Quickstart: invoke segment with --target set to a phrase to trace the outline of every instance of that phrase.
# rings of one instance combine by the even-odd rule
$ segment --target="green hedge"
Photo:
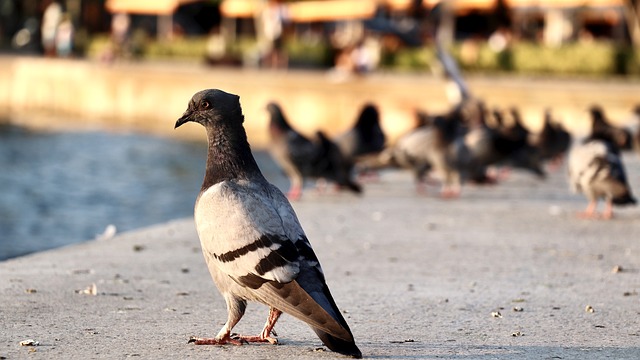
[[[457,44],[453,47],[452,54],[458,61],[462,69],[474,72],[511,72],[521,74],[585,75],[594,75],[601,76],[619,74],[640,75],[640,49],[634,49],[626,47],[619,47],[612,43],[606,42],[594,42],[586,44],[570,44],[555,48],[546,47],[531,43],[519,43],[502,52],[494,52],[485,44],[481,44],[470,51],[468,45],[465,49],[461,44]],[[392,54],[384,54],[382,64],[384,68],[401,70],[420,71],[428,70],[437,60],[434,48],[428,47],[420,49],[405,49]]]
[[[640,75],[640,49],[617,46],[610,42],[595,42],[580,44],[570,44],[555,48],[547,47],[532,43],[517,43],[504,52],[494,52],[484,43],[480,42],[473,46],[457,44],[452,48],[452,53],[465,71],[490,73],[495,72],[527,74],[576,75],[601,76],[619,74]],[[156,59],[177,59],[204,60],[206,55],[206,38],[187,38],[171,42],[156,41],[142,35],[132,37],[132,56],[137,58]],[[404,49],[391,53],[382,53],[381,68],[393,71],[428,71],[438,62],[433,46],[416,49]],[[325,68],[331,66],[332,54],[326,43],[316,43],[310,44],[300,41],[292,40],[285,43],[291,65],[297,66]],[[228,48],[229,56],[239,61],[256,49],[254,40],[242,37]],[[91,40],[87,49],[87,56],[98,57],[109,45],[108,37],[96,37]]]

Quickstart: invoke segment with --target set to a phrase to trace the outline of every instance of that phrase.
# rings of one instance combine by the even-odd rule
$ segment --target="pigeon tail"
[[[342,155],[336,144],[331,141],[322,131],[317,131],[316,136],[318,139],[320,147],[320,159],[324,164],[324,174],[320,177],[325,177],[334,181],[339,185],[344,187],[356,193],[361,193],[362,189],[360,185],[354,182],[351,178],[351,174],[352,166]]]
[[[361,194],[362,192],[362,187],[358,184],[350,180],[347,180],[346,183],[340,185],[346,186],[348,189],[356,193]]]
[[[620,196],[613,198],[612,201],[613,204],[621,206],[626,205],[635,205],[637,204],[637,200],[632,196],[630,192],[626,192],[626,193]]]
[[[316,328],[312,328],[316,334],[327,348],[335,352],[348,356],[355,358],[362,358],[362,354],[360,350],[353,341],[346,341],[342,339],[336,337],[320,329]]]

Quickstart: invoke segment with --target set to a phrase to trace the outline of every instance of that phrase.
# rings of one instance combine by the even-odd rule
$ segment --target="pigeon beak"
[[[191,117],[192,113],[188,110],[176,121],[174,129],[178,128],[179,127],[185,123],[191,121]]]

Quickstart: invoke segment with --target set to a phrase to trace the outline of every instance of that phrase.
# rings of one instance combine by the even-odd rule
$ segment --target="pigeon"
[[[461,125],[456,117],[457,113],[455,111],[449,114],[435,116],[429,125],[417,127],[398,139],[394,146],[386,149],[378,156],[377,166],[393,166],[410,169],[415,173],[417,193],[426,193],[425,184],[426,176],[431,170],[440,177],[443,183],[441,196],[445,198],[459,197],[463,176],[460,171],[460,165],[463,161],[462,157],[466,154],[466,148],[459,143],[457,134]]]
[[[607,118],[603,109],[597,105],[593,105],[589,111],[591,116],[592,122],[591,137],[602,139],[613,142],[616,147],[622,150],[631,150],[633,145],[632,134],[628,129],[621,128],[613,126]]]
[[[530,132],[522,123],[519,112],[514,107],[509,114],[513,121],[508,125],[500,120],[503,114],[498,112],[498,128],[491,128],[486,125],[483,116],[479,116],[480,120],[476,126],[469,132],[468,137],[474,136],[480,140],[469,144],[477,161],[487,167],[493,165],[506,165],[530,171],[541,178],[545,178],[545,173],[542,167],[542,162],[538,150],[534,146],[530,144]],[[480,173],[471,178],[478,182],[493,182],[494,180],[482,173]],[[483,113],[482,106],[480,106],[479,114]]]
[[[335,138],[335,142],[345,158],[352,162],[357,162],[357,158],[366,155],[376,154],[380,152],[384,149],[385,141],[385,135],[380,125],[380,117],[378,109],[374,104],[368,103],[363,107],[355,124],[351,129]]]
[[[539,150],[541,160],[546,161],[550,161],[552,167],[557,168],[562,162],[564,156],[571,146],[572,136],[561,124],[553,121],[551,112],[548,108],[544,114],[544,120],[543,127],[541,131],[534,142],[534,146]]]
[[[214,282],[227,302],[228,320],[214,338],[193,337],[188,341],[200,345],[244,344],[243,342],[278,343],[272,328],[282,313],[287,313],[307,323],[330,350],[356,358],[361,358],[361,352],[355,344],[353,335],[330,293],[319,262],[303,230],[291,205],[281,191],[264,178],[252,154],[243,125],[244,117],[238,96],[215,89],[199,91],[192,97],[187,109],[175,124],[176,128],[188,122],[197,122],[205,127],[208,140],[208,155],[204,180],[195,204],[194,218],[204,257]],[[256,336],[231,335],[231,331],[244,314],[248,300],[267,305],[270,309],[267,321],[261,333]]]
[[[347,161],[341,153],[339,148],[322,132],[316,132],[317,141],[312,141],[296,131],[288,122],[280,106],[276,102],[270,102],[267,107],[270,117],[269,131],[271,136],[270,152],[275,161],[283,170],[290,180],[291,184],[288,195],[291,200],[298,200],[301,196],[305,178],[325,179],[330,180],[356,193],[361,193],[362,189],[351,177],[352,164]]]
[[[569,179],[571,188],[575,193],[583,193],[589,201],[587,208],[579,216],[587,218],[595,218],[599,216],[596,212],[597,203],[599,199],[605,199],[605,206],[601,218],[610,219],[613,215],[612,205],[629,205],[636,204],[636,200],[633,196],[625,175],[625,171],[619,151],[614,143],[598,138],[590,137],[580,144],[573,147],[568,156]]]

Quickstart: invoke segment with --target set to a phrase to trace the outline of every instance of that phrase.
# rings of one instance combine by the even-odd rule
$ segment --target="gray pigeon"
[[[278,341],[272,334],[275,323],[283,311],[307,323],[330,350],[360,359],[361,353],[346,322],[331,296],[318,260],[290,204],[282,192],[264,178],[252,154],[243,125],[244,118],[238,96],[218,90],[205,90],[194,94],[185,113],[175,123],[176,128],[187,122],[197,122],[206,128],[209,147],[204,182],[195,204],[194,217],[204,256],[213,280],[227,302],[228,320],[215,338],[193,338],[189,341],[199,345],[241,344],[245,342],[268,342],[274,345]],[[248,301],[254,301],[270,306],[269,316],[261,334],[257,336],[238,336],[230,334],[243,315]]]
[[[376,162],[371,162],[371,167],[395,166],[413,170],[416,181],[416,188],[419,193],[426,192],[425,177],[430,172],[434,172],[442,181],[443,186],[441,192],[442,197],[448,198],[460,196],[462,179],[461,168],[467,165],[469,157],[468,149],[459,139],[457,135],[460,125],[454,113],[443,116],[437,116],[432,119],[431,124],[417,127],[398,139],[395,145],[388,148],[379,155]]]
[[[573,147],[570,152],[568,158],[569,179],[572,190],[577,193],[582,193],[588,198],[589,202],[586,210],[579,215],[588,218],[594,218],[598,216],[596,212],[597,202],[600,198],[605,200],[605,208],[602,214],[603,219],[610,219],[613,215],[612,205],[631,205],[636,203],[626,178],[625,171],[619,152],[613,143],[597,138],[591,138]]]

